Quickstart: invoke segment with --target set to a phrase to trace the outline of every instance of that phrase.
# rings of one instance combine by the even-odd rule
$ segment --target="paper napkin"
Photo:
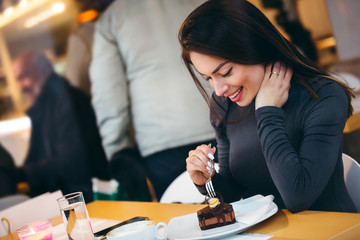
[[[274,197],[273,195],[269,195],[265,197],[261,195],[255,195],[255,196],[241,200],[231,203],[233,207],[235,213],[235,217],[237,221],[242,223],[249,224],[249,225],[255,222],[263,217],[267,212],[273,201]]]
[[[90,221],[92,226],[93,232],[96,232],[106,228],[114,225],[121,222],[122,221],[116,220],[105,219],[95,218],[90,218]],[[53,239],[56,240],[68,240],[68,235],[67,237],[65,226],[63,223],[61,223],[53,227]]]

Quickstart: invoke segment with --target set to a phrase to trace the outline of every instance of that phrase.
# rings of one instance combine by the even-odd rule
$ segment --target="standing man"
[[[214,132],[209,121],[209,109],[192,80],[181,59],[180,46],[177,38],[177,34],[182,22],[191,11],[201,4],[204,0],[117,0],[112,3],[97,21],[95,30],[92,62],[90,68],[90,79],[92,83],[92,100],[103,140],[103,144],[108,158],[111,164],[112,176],[116,179],[130,192],[140,189],[138,184],[144,176],[139,173],[141,158],[145,161],[145,169],[159,199],[172,181],[185,170],[185,160],[189,151],[199,144],[214,142]],[[140,155],[135,154],[132,135],[129,131],[129,125],[133,127],[136,147],[140,150]]]

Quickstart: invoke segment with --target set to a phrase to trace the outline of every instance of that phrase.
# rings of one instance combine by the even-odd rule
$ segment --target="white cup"
[[[107,239],[110,240],[163,240],[167,238],[168,230],[167,224],[163,222],[156,224],[152,221],[140,221],[138,222],[130,223],[115,229],[111,231],[107,234]]]

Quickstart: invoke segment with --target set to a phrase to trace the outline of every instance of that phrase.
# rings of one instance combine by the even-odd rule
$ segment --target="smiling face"
[[[246,65],[234,63],[229,61],[195,52],[190,52],[190,57],[191,61],[198,72],[211,82],[210,83],[214,89],[216,95],[228,97],[231,101],[235,102],[240,106],[248,106],[256,96],[257,94],[265,74],[265,69],[263,64],[255,65]]]

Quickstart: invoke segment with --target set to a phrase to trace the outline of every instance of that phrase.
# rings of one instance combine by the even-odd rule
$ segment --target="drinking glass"
[[[71,193],[66,195],[62,197],[57,200],[60,208],[60,210],[69,240],[94,240],[94,237],[91,225],[86,206],[82,192]]]

